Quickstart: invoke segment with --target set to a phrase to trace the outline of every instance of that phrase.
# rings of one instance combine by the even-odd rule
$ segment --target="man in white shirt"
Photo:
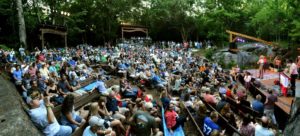
[[[48,97],[47,96],[44,100],[40,98],[43,98],[39,93],[38,91],[33,91],[29,97],[28,96],[26,102],[30,105],[31,109],[28,112],[34,124],[47,136],[70,136],[72,132],[72,128],[68,126],[65,126],[59,125],[56,119],[52,110],[53,105],[50,102],[50,98]]]
[[[49,78],[49,75],[50,73],[48,69],[47,64],[43,64],[42,66],[43,67],[39,69],[39,71],[42,76],[43,77],[47,79]]]
[[[98,130],[100,130],[104,123],[104,120],[99,118],[96,116],[91,116],[89,120],[89,126],[85,128],[84,133],[83,131],[83,136],[96,136],[98,135],[97,132],[100,133],[104,134],[102,135],[107,135],[111,133],[111,131],[109,130],[105,130],[101,132],[98,132]]]

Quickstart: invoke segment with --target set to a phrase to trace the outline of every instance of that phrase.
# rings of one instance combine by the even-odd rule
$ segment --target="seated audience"
[[[171,103],[170,103],[168,107],[166,109],[165,113],[164,113],[166,121],[166,124],[168,129],[170,133],[173,133],[174,129],[175,130],[180,126],[184,127],[184,122],[186,122],[187,118],[185,117],[180,116],[176,113],[174,109],[175,107],[175,105]]]
[[[256,98],[252,101],[251,107],[254,108],[252,109],[259,112],[261,116],[262,114],[263,116],[264,110],[264,105],[261,101],[261,96],[259,93],[257,96],[256,94]]]
[[[210,136],[210,134],[211,134],[213,130],[219,130],[219,131],[221,130],[218,124],[216,124],[218,120],[219,117],[217,116],[219,116],[217,112],[213,111],[212,113],[211,111],[210,117],[205,117],[204,122],[203,128],[203,132],[205,136]]]
[[[273,131],[268,129],[268,126],[270,121],[268,117],[264,116],[263,116],[261,120],[262,122],[261,124],[257,124],[255,127],[255,136],[275,136],[274,132]]]
[[[80,116],[75,113],[74,108],[74,95],[70,94],[68,94],[65,98],[62,105],[61,112],[61,124],[66,125],[71,127],[73,132],[79,127],[83,126],[85,122],[85,120],[80,117]]]
[[[241,134],[247,136],[245,135],[250,136],[254,136],[255,131],[255,127],[253,123],[252,123],[248,114],[246,114],[243,119],[241,125],[239,127],[239,131]]]
[[[72,132],[72,128],[69,126],[60,125],[57,121],[52,110],[53,106],[50,102],[50,98],[46,96],[44,100],[43,97],[38,91],[33,91],[27,98],[27,102],[30,106],[30,110],[28,112],[31,118],[31,119],[37,127],[39,129],[43,132],[44,135],[49,136],[70,136]]]
[[[91,116],[89,120],[89,126],[86,127],[84,131],[82,136],[96,136],[100,135],[107,136],[115,136],[115,133],[110,129],[105,129],[105,121],[102,119],[96,116]]]

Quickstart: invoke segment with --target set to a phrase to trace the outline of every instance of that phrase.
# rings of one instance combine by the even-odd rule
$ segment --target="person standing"
[[[265,56],[261,55],[257,63],[258,65],[259,63],[259,77],[257,77],[263,79],[264,69],[264,57]]]
[[[291,81],[290,79],[291,83],[292,96],[295,97],[296,83],[296,79],[298,75],[297,67],[296,63],[295,63],[291,60],[289,60],[288,63],[290,67],[289,66],[289,70]]]
[[[247,91],[249,91],[251,79],[252,79],[251,75],[247,70],[245,73],[244,79],[245,83],[245,87]]]

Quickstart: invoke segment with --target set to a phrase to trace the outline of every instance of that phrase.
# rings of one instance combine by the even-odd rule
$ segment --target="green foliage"
[[[0,44],[0,49],[8,50],[12,49],[7,46],[3,44]]]
[[[225,62],[220,59],[217,63],[222,67],[225,68],[226,67]],[[219,58],[224,58],[225,56],[223,53],[222,56]]]
[[[204,55],[207,59],[211,60],[213,55],[215,52],[215,50],[213,49],[206,49],[205,51],[205,55]]]
[[[233,67],[237,65],[237,63],[235,61],[231,60],[230,63],[229,62],[225,68],[229,68],[228,69]]]
[[[68,29],[68,39],[70,44],[89,43],[96,45],[109,41],[113,41],[120,37],[120,25],[122,22],[141,25],[148,27],[150,35],[154,40],[175,40],[175,41],[204,40],[209,39],[218,45],[227,45],[228,35],[224,30],[231,30],[262,38],[269,41],[286,41],[294,43],[300,43],[300,0],[238,0],[200,0],[73,0],[69,1],[63,0],[32,0],[30,1],[23,1],[24,14],[27,33],[27,42],[35,47],[40,44],[38,26],[42,23],[54,25],[65,25]],[[0,0],[0,25],[1,29],[0,34],[0,42],[12,45],[18,45],[18,25],[16,7],[15,3],[10,0]],[[60,15],[61,11],[70,13],[70,16]],[[49,11],[46,13],[43,7],[49,7]]]

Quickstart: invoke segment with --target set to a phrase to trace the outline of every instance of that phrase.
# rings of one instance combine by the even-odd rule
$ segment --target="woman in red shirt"
[[[183,127],[184,123],[187,119],[186,117],[182,117],[177,114],[174,109],[175,107],[176,106],[172,103],[170,103],[165,112],[165,117],[167,128],[169,129],[170,133],[174,133],[172,132],[177,129],[180,125],[181,126]]]

